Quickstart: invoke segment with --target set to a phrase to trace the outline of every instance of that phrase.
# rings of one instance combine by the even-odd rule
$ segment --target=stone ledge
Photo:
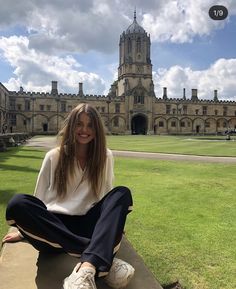
[[[25,241],[3,244],[0,260],[0,271],[1,289],[62,289],[63,279],[69,275],[78,261],[78,259],[70,256],[67,254],[41,254]],[[121,259],[125,260],[134,266],[135,270],[135,275],[134,277],[126,288],[129,289],[163,289],[150,271],[145,265],[141,257],[137,254],[128,240],[124,237],[122,241],[121,247],[117,255]],[[101,279],[97,281],[97,289],[110,289]]]

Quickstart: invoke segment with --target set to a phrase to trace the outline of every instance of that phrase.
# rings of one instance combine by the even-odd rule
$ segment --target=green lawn
[[[236,270],[236,196],[235,192],[236,182],[235,174],[236,164],[217,164],[135,159],[115,158],[116,185],[125,185],[131,188],[134,201],[134,211],[128,216],[126,228],[127,237],[152,271],[161,284],[168,284],[178,280],[185,289],[231,289],[236,288],[235,274]],[[29,147],[13,148],[5,153],[0,153],[0,181],[1,185],[0,194],[0,223],[5,224],[4,218],[6,205],[9,199],[16,193],[32,193],[36,179],[45,151],[35,150]],[[1,225],[0,238],[6,233],[7,226]]]
[[[116,162],[116,184],[125,184],[132,189],[134,201],[134,211],[129,215],[126,229],[128,238],[162,285],[168,284],[178,280],[186,289],[229,289],[236,288],[235,274],[236,270],[236,196],[235,192],[236,182],[235,175],[236,165],[216,164],[201,164],[186,162],[162,161],[125,159],[119,158]]]
[[[129,135],[127,136],[108,136],[107,140],[109,148],[119,150],[143,151],[148,152],[174,153],[181,154],[193,154],[197,155],[220,156],[236,156],[236,136],[231,137],[231,141],[227,141],[225,136],[206,136],[202,137],[190,136],[166,136],[152,135],[148,136],[142,135]]]

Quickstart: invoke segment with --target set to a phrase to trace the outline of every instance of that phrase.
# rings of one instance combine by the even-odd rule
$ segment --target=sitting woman
[[[134,268],[129,264],[114,257],[120,245],[127,215],[132,209],[132,198],[129,188],[122,186],[113,188],[113,159],[112,152],[106,148],[106,140],[102,120],[96,109],[88,104],[81,103],[71,111],[60,134],[61,138],[60,147],[56,147],[48,152],[44,159],[37,180],[34,196],[23,194],[17,194],[10,200],[6,212],[6,219],[9,224],[18,228],[18,232],[10,233],[4,237],[3,242],[12,242],[26,238],[38,251],[63,251],[74,256],[80,257],[80,261],[76,266],[70,276],[64,280],[64,289],[96,289],[95,277],[105,276],[104,280],[113,288],[124,288],[134,273]]]

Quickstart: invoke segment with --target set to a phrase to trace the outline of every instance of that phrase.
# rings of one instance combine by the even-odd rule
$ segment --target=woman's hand
[[[23,238],[20,233],[19,231],[15,232],[11,232],[6,235],[5,236],[2,241],[3,243],[12,242],[16,242],[22,240]]]

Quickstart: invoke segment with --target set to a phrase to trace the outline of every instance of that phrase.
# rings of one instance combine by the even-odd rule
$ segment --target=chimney
[[[51,93],[52,94],[58,94],[57,83],[57,81],[52,81],[51,84],[52,82]]]
[[[167,88],[165,87],[163,87],[163,99],[167,100],[165,99],[169,98],[167,96]]]
[[[214,90],[214,101],[217,102],[218,100],[218,91],[216,90]]]
[[[183,90],[183,100],[186,100],[186,92],[184,87]]]
[[[198,98],[197,93],[198,95],[198,90],[196,89],[192,89],[192,95],[191,100],[196,101],[198,101]]]
[[[78,92],[79,96],[83,96],[84,95],[83,90],[83,83],[81,82],[79,82],[79,94]]]

